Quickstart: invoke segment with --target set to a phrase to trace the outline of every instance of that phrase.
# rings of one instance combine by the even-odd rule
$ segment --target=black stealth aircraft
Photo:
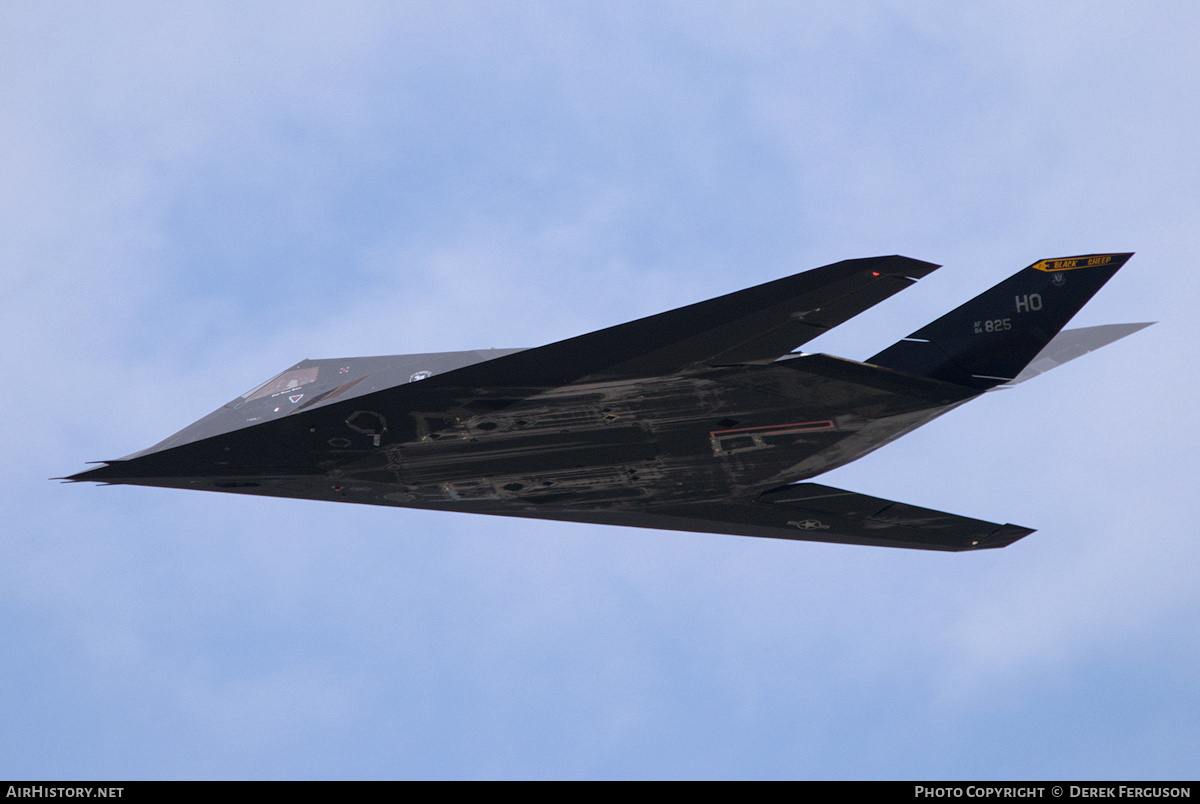
[[[303,361],[153,447],[74,475],[69,480],[207,490],[699,532],[944,550],[1003,547],[1033,531],[931,510],[804,481],[846,464],[995,387],[1009,386],[1147,326],[1136,324],[1059,330],[1132,255],[1102,254],[1040,261],[862,363],[794,349],[910,285],[939,266],[897,255],[848,260],[650,317],[536,348]]]

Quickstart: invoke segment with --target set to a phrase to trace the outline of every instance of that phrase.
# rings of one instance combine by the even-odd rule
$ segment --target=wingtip
[[[978,540],[971,545],[971,549],[997,549],[1005,547],[1037,531],[1034,529],[1007,523],[982,539]]]
[[[868,272],[876,276],[898,277],[916,280],[928,275],[942,266],[937,264],[897,254],[893,254],[844,260],[824,267],[831,267],[836,266],[855,269]]]
[[[893,261],[897,264],[889,273],[893,275],[898,275],[915,280],[922,278],[942,267],[942,265],[900,255],[893,255],[885,259]]]

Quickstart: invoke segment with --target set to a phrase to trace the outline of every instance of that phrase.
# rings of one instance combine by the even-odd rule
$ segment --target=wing
[[[1011,524],[998,524],[855,493],[813,483],[799,483],[762,494],[752,501],[713,502],[653,507],[636,510],[541,510],[531,512],[482,505],[456,505],[452,510],[491,514],[678,531],[946,551],[962,551],[1005,547],[1035,530]]]
[[[939,266],[900,255],[847,260],[646,318],[441,373],[415,383],[402,378],[388,387],[360,395],[348,392],[336,399],[312,400],[299,408],[268,414],[267,419],[164,449],[160,447],[71,476],[73,480],[110,480],[149,473],[177,472],[199,465],[213,466],[212,474],[240,474],[247,465],[267,465],[279,474],[318,473],[312,455],[327,450],[324,433],[353,418],[355,433],[401,441],[422,437],[453,425],[458,420],[484,410],[499,410],[545,391],[583,381],[592,382],[678,374],[699,366],[770,362],[907,287]],[[361,411],[370,411],[368,422]]]
[[[768,363],[908,287],[940,266],[901,256],[884,256],[843,261],[716,298],[454,371],[427,380],[433,385],[467,387],[558,387],[581,381],[601,381],[676,374],[700,365]]]
[[[864,545],[950,551],[960,551],[1004,547],[1035,531],[1021,526],[988,522],[810,483],[801,483],[768,492],[749,502],[715,502],[652,508],[636,511],[539,511],[536,518],[658,529]],[[510,511],[487,511],[519,516],[533,515]]]

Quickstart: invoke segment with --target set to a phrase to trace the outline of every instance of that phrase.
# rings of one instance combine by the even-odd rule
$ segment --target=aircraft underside
[[[1056,333],[1130,255],[1091,255],[1035,265],[864,363],[790,350],[916,281],[937,266],[899,257],[846,261],[724,297],[535,349],[303,361],[152,448],[76,475],[69,479],[386,505],[676,530],[949,550],[1001,547],[1032,532],[803,482],[852,461],[1000,384],[1013,384],[1140,328],[1138,324]]]

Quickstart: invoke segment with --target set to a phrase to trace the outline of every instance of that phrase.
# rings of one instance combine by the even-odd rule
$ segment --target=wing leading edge
[[[730,364],[767,364],[902,290],[941,266],[896,255],[842,261],[719,297],[450,372],[427,381],[435,386],[557,388],[580,381],[605,381],[677,374],[698,366]]]
[[[436,374],[417,383],[404,382],[359,396],[313,405],[302,410],[168,448],[138,453],[134,461],[106,461],[108,465],[74,475],[70,479],[108,481],[151,473],[172,474],[219,460],[224,472],[242,474],[243,456],[254,463],[269,458],[276,472],[292,471],[323,443],[305,434],[336,427],[360,410],[380,411],[380,434],[391,431],[393,438],[420,437],[454,422],[448,411],[481,405],[494,411],[543,392],[581,382],[612,381],[679,374],[700,366],[730,364],[766,364],[908,287],[940,266],[931,263],[895,255],[846,260],[656,315]],[[414,426],[410,411],[430,412]],[[296,419],[302,415],[311,426],[305,429]]]

